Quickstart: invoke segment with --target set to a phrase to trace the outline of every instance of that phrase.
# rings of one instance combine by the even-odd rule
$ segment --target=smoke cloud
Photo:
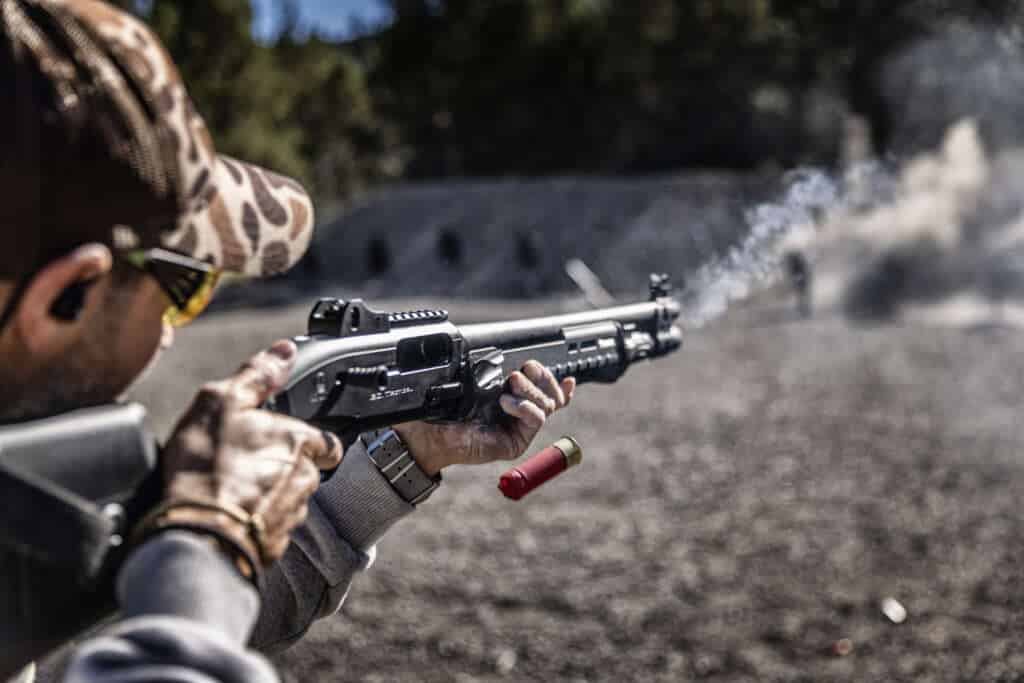
[[[778,280],[783,255],[799,251],[814,267],[814,309],[836,311],[861,320],[919,319],[928,322],[961,325],[992,323],[1024,325],[1024,125],[1024,34],[1014,26],[991,28],[956,24],[896,55],[881,73],[881,89],[890,118],[890,156],[885,160],[854,164],[834,175],[817,169],[798,172],[779,202],[762,205],[747,214],[749,233],[743,242],[701,269],[687,284],[688,318],[699,326],[724,312],[730,303]]]
[[[778,247],[788,237],[801,233],[805,235],[814,231],[815,216],[834,207],[839,200],[839,185],[821,170],[804,170],[790,176],[788,188],[780,202],[763,204],[749,211],[746,218],[751,232],[739,245],[730,248],[725,256],[714,260],[702,268],[687,282],[682,319],[691,326],[699,327],[724,313],[732,302],[744,299],[757,289],[772,284],[779,275],[781,252]]]

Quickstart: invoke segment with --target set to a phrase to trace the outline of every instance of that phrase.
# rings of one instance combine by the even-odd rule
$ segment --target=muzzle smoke
[[[939,150],[920,155],[893,169],[878,162],[860,163],[837,177],[820,170],[803,170],[791,175],[781,201],[762,205],[748,212],[749,233],[737,246],[702,268],[687,284],[685,320],[699,327],[725,312],[730,304],[778,281],[782,259],[787,252],[799,251],[814,265],[814,310],[837,310],[856,319],[882,320],[901,317],[942,324],[969,325],[995,322],[1024,326],[1024,154],[1020,149],[1006,148],[987,155],[976,122],[967,120],[950,128]]]
[[[745,299],[758,289],[772,284],[779,276],[782,251],[779,246],[796,233],[813,233],[819,217],[837,205],[841,201],[840,184],[820,169],[808,169],[790,174],[787,191],[779,202],[763,204],[747,212],[746,217],[750,230],[746,238],[721,258],[714,260],[700,269],[688,282],[683,295],[684,303],[683,320],[691,326],[699,327],[723,314],[733,302]]]

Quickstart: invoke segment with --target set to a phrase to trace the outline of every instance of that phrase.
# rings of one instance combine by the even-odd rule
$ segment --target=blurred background
[[[202,3],[120,0],[152,24],[172,51],[221,148],[303,178],[323,200],[343,199],[385,181],[568,174],[638,174],[696,168],[751,170],[839,160],[843,126],[851,113],[864,117],[876,152],[938,143],[942,132],[941,118],[924,131],[906,120],[909,92],[887,83],[905,50],[924,36],[972,24],[1003,26],[1012,42],[1020,4],[1015,0],[952,2],[933,0],[773,2],[769,0],[636,0],[483,0],[214,0]],[[960,77],[949,61],[936,59],[918,77],[923,85]],[[957,51],[994,61],[1014,45],[963,45]]]
[[[360,295],[383,307],[445,306],[459,323],[585,307],[578,258],[615,298],[641,298],[650,270],[672,272],[688,303],[685,350],[654,367],[637,368],[613,387],[586,388],[570,412],[552,421],[541,440],[572,432],[584,445],[585,465],[516,504],[494,490],[501,466],[452,471],[440,493],[382,540],[375,566],[358,580],[345,608],[276,660],[290,681],[649,681],[1011,681],[1024,679],[1022,448],[1024,233],[1024,4],[1018,0],[390,0],[121,0],[154,26],[172,53],[221,150],[301,178],[316,194],[320,223],[314,249],[292,273],[269,283],[224,287],[217,312],[182,333],[169,358],[137,393],[166,432],[200,382],[229,373],[244,356],[280,336],[299,334],[315,297]]]
[[[638,270],[667,270],[682,278],[732,247],[747,228],[743,212],[778,193],[782,172],[809,164],[839,171],[865,160],[903,160],[937,147],[952,124],[973,116],[982,145],[1013,146],[1022,138],[1020,0],[957,2],[914,0],[835,2],[613,0],[284,0],[184,2],[173,0],[118,0],[147,19],[167,43],[222,151],[295,175],[313,189],[319,209],[320,245],[286,281],[305,292],[348,287],[372,296],[438,294],[521,298],[574,290],[562,267],[568,258],[583,258],[613,292],[638,291]],[[293,291],[276,284],[223,295],[221,305],[287,301]]]

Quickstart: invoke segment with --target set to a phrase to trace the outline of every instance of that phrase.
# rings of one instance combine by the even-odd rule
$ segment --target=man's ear
[[[24,345],[32,354],[43,356],[60,353],[80,335],[79,313],[89,307],[88,284],[111,271],[113,262],[111,251],[103,244],[93,243],[84,245],[67,255],[51,262],[33,276],[22,295],[12,319],[14,329]]]

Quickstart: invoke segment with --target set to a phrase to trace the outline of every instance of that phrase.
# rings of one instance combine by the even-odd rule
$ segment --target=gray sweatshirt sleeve
[[[414,510],[413,506],[401,499],[369,459],[360,440],[346,451],[342,463],[329,480],[323,483],[311,500],[307,522],[293,533],[293,540],[283,559],[265,573],[262,591],[263,607],[251,642],[261,650],[278,651],[286,648],[303,636],[315,620],[335,613],[340,607],[355,576],[370,566],[375,555],[374,544],[394,523]]]
[[[101,635],[84,643],[72,658],[64,683],[275,683],[279,680],[268,661],[244,648],[259,609],[259,595],[218,552],[201,538],[185,532],[167,532],[146,543],[129,557],[118,578],[118,595],[124,619]]]

